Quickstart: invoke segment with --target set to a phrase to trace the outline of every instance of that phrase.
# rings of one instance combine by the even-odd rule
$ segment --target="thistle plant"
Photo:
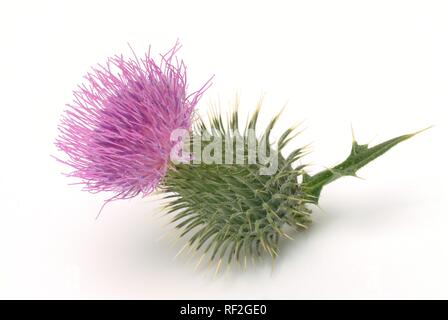
[[[258,122],[260,105],[242,127],[237,105],[227,118],[214,111],[206,120],[198,117],[193,110],[210,83],[210,79],[197,91],[187,95],[186,68],[175,56],[179,48],[178,42],[157,64],[148,54],[142,59],[124,59],[122,55],[110,58],[105,66],[100,66],[86,76],[88,84],[80,86],[74,93],[75,99],[63,117],[56,146],[69,157],[62,161],[75,169],[67,175],[79,178],[88,192],[113,191],[115,196],[107,200],[135,197],[140,194],[145,196],[156,190],[165,195],[167,214],[173,215],[171,222],[192,250],[203,253],[200,261],[205,257],[221,266],[222,262],[231,263],[268,255],[275,259],[279,252],[280,238],[291,238],[286,231],[292,227],[299,230],[308,228],[311,222],[312,206],[318,204],[322,188],[337,179],[346,176],[355,176],[358,170],[396,145],[412,137],[417,133],[400,136],[371,147],[353,140],[350,155],[340,164],[313,175],[307,173],[308,167],[300,161],[307,151],[307,146],[297,148],[285,155],[284,148],[298,133],[296,128],[288,128],[276,139],[272,139],[271,133],[280,115],[275,116],[259,134]]]

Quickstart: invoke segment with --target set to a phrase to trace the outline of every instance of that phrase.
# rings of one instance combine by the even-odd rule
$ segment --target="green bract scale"
[[[192,132],[184,141],[184,150],[193,156],[186,161],[173,162],[162,183],[161,188],[168,200],[167,212],[174,215],[172,221],[181,232],[180,237],[187,237],[192,250],[200,251],[205,256],[219,265],[223,262],[244,261],[267,254],[275,259],[279,251],[279,241],[282,237],[291,238],[286,232],[287,228],[305,229],[311,222],[309,205],[317,204],[323,186],[343,176],[356,176],[356,171],[400,142],[412,137],[414,134],[400,136],[370,148],[353,141],[350,156],[339,165],[311,176],[306,173],[306,166],[297,161],[306,153],[306,147],[298,148],[286,155],[281,151],[297,134],[295,128],[289,128],[275,141],[271,141],[270,134],[278,118],[274,117],[260,135],[255,134],[260,108],[258,107],[243,128],[239,127],[239,117],[237,108],[232,112],[226,123],[222,117],[212,113],[207,122],[201,119],[196,122]]]

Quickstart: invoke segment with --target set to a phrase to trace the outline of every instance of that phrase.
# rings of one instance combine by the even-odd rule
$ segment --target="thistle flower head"
[[[153,191],[165,174],[169,163],[170,152],[176,142],[169,140],[172,130],[190,128],[194,108],[209,85],[209,81],[198,91],[188,94],[185,63],[174,57],[181,45],[177,44],[157,62],[150,56],[150,52],[146,53],[144,58],[125,58],[121,55],[109,58],[105,65],[100,65],[85,76],[87,83],[80,86],[74,93],[74,99],[63,116],[59,129],[60,133],[56,141],[56,146],[67,154],[68,159],[62,161],[74,169],[69,175],[80,179],[86,190],[92,192],[111,191],[116,194],[114,198],[129,198],[141,194],[145,195]]]
[[[174,57],[180,47],[178,43],[156,63],[148,52],[143,59],[126,59],[122,56],[115,56],[86,75],[87,83],[80,86],[74,93],[74,101],[63,116],[56,146],[69,157],[62,161],[75,169],[68,175],[79,178],[87,190],[92,192],[111,191],[116,195],[109,200],[128,198],[141,194],[146,195],[158,187],[165,194],[167,212],[174,215],[172,221],[181,232],[179,237],[187,237],[191,249],[218,263],[217,272],[223,260],[229,263],[256,259],[268,253],[273,259],[278,255],[280,238],[290,238],[286,229],[305,229],[311,222],[309,205],[318,203],[322,187],[344,176],[355,176],[357,171],[401,142],[413,137],[416,133],[400,136],[371,147],[353,141],[350,155],[342,163],[311,176],[306,171],[306,166],[296,162],[304,155],[306,148],[297,148],[287,155],[282,154],[284,147],[294,138],[294,128],[286,129],[275,143],[269,139],[278,117],[273,117],[260,137],[255,131],[261,109],[257,108],[242,131],[239,125],[239,115],[237,107],[229,116],[226,123],[220,115],[213,113],[207,121],[198,119],[192,127],[194,108],[210,82],[206,82],[198,91],[188,94],[185,64]],[[186,141],[172,139],[173,133],[186,130],[191,134]],[[170,159],[173,152],[180,152],[189,148],[181,163]]]

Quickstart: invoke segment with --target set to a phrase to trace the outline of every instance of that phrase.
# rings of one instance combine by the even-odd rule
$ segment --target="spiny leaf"
[[[303,182],[303,188],[307,194],[313,197],[315,203],[317,204],[323,186],[343,176],[356,176],[356,172],[370,162],[382,155],[393,147],[402,142],[409,139],[417,134],[430,128],[427,128],[417,132],[396,137],[369,148],[367,144],[360,145],[356,140],[353,140],[350,154],[346,160],[334,167],[323,171],[313,176],[305,175]]]

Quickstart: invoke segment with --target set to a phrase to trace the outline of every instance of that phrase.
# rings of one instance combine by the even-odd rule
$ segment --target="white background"
[[[448,298],[447,132],[448,78],[448,3],[444,1],[77,1],[2,1],[0,5],[0,137],[1,141],[0,176],[0,298],[245,298],[249,299],[356,298]],[[203,269],[194,272],[194,263],[185,256],[173,259],[181,244],[170,245],[172,236],[157,240],[170,229],[160,214],[157,201],[152,197],[112,203],[106,207],[99,220],[94,220],[103,200],[111,195],[92,195],[68,184],[69,180],[60,174],[68,169],[50,158],[58,152],[53,145],[64,104],[71,102],[73,90],[90,67],[117,53],[130,54],[128,42],[142,55],[150,43],[154,54],[170,49],[178,37],[183,44],[180,55],[188,65],[190,88],[195,90],[214,73],[214,83],[198,107],[204,114],[211,103],[220,100],[222,110],[229,109],[236,92],[241,93],[242,110],[251,111],[261,94],[266,95],[262,118],[266,121],[287,103],[281,128],[303,121],[304,133],[294,142],[295,146],[312,142],[313,152],[305,159],[313,173],[344,159],[350,148],[352,123],[359,141],[376,143],[394,136],[435,125],[432,129],[399,146],[359,172],[364,179],[343,178],[324,190],[321,199],[322,210],[314,209],[315,223],[309,231],[295,235],[296,241],[282,243],[280,257],[272,273],[269,263],[244,271],[234,269],[218,277]]]

